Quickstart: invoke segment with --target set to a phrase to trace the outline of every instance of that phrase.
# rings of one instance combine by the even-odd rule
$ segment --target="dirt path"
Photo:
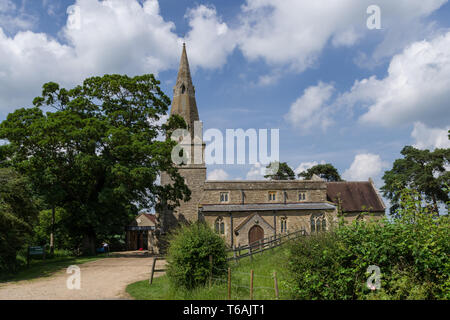
[[[75,289],[68,289],[66,283],[71,274],[66,273],[67,269],[65,268],[48,277],[0,284],[0,300],[18,299],[31,300],[37,299],[48,300],[57,300],[61,299],[68,300],[103,299],[132,299],[125,291],[126,286],[131,283],[149,278],[152,261],[152,257],[120,257],[118,258],[106,258],[86,263],[79,265],[81,273],[81,286],[79,290]],[[157,260],[156,268],[164,267],[165,261]],[[156,273],[154,277],[159,276],[163,273]]]

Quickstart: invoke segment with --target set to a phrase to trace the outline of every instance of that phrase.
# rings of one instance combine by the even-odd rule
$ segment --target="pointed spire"
[[[179,69],[176,83],[173,89],[173,99],[171,111],[171,114],[176,114],[182,116],[184,120],[185,120],[192,137],[194,137],[194,122],[199,120],[198,110],[197,108],[195,96],[195,88],[192,82],[185,42],[183,46]]]
[[[183,94],[186,92],[192,97],[195,93],[195,89],[192,83],[192,81],[189,64],[186,51],[186,46],[184,42],[181,56],[178,74],[176,84],[174,88],[174,97],[178,95]]]

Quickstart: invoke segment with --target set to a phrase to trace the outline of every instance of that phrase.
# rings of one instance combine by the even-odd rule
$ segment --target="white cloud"
[[[32,99],[41,93],[42,84],[49,81],[55,81],[66,87],[71,87],[89,76],[116,73],[132,75],[147,73],[158,74],[162,70],[175,69],[178,65],[183,39],[176,35],[174,23],[163,19],[160,13],[158,0],[146,0],[141,4],[136,0],[76,0],[75,5],[79,7],[80,17],[78,25],[72,23],[76,17],[76,11],[69,15],[66,26],[59,32],[60,41],[45,34],[28,31],[19,31],[13,36],[7,36],[0,27],[0,112],[4,113],[9,112],[18,107],[31,104]],[[225,63],[227,56],[235,46],[230,42],[233,36],[226,24],[221,22],[214,9],[200,6],[186,14],[192,30],[187,34],[189,56],[192,67],[215,68]],[[0,0],[0,7],[13,11],[9,1]]]
[[[414,123],[414,128],[411,135],[415,140],[414,147],[418,149],[428,149],[432,150],[436,148],[450,148],[450,141],[448,138],[448,131],[450,128],[448,125],[445,129],[435,128],[430,128],[420,122]]]
[[[32,98],[40,94],[42,84],[49,81],[55,81],[64,86],[72,86],[79,83],[86,77],[108,73],[125,73],[129,75],[158,72],[176,66],[181,52],[181,40],[173,32],[174,24],[163,20],[160,14],[157,0],[147,0],[141,5],[135,0],[124,1],[116,0],[97,1],[89,0],[77,0],[75,4],[80,8],[80,28],[71,28],[69,22],[72,17],[68,17],[68,23],[59,34],[68,42],[65,44],[42,33],[35,33],[30,31],[20,32],[10,38],[0,30],[0,110],[9,112],[15,107],[31,103]]]
[[[246,180],[262,180],[264,179],[265,171],[266,171],[265,167],[260,164],[261,163],[257,163],[251,167],[246,176]]]
[[[207,180],[227,180],[229,176],[228,173],[221,169],[216,169],[212,171],[208,174]]]
[[[189,10],[186,16],[189,20],[189,25],[191,28],[187,35],[186,40],[189,45],[189,58],[193,65],[199,65],[205,68],[218,68],[225,64],[228,56],[234,49],[236,45],[236,38],[235,31],[229,28],[227,24],[223,22],[218,16],[215,8],[201,5],[193,9]]]
[[[387,126],[396,126],[402,124],[407,124],[418,121],[428,125],[438,126],[447,125],[450,121],[450,109],[448,105],[450,97],[450,42],[450,31],[431,40],[416,42],[407,47],[402,53],[393,57],[388,68],[388,75],[383,79],[379,80],[375,76],[355,82],[350,91],[342,95],[338,102],[352,106],[360,104],[368,108],[367,112],[361,116],[360,122]]]
[[[302,172],[304,172],[313,167],[319,164],[318,162],[314,161],[310,161],[312,162],[304,162],[300,163],[300,164],[294,171],[296,175],[297,175]],[[323,159],[320,163],[321,164],[325,164],[325,162]]]
[[[11,0],[0,0],[0,27],[9,32],[13,33],[19,30],[25,30],[33,28],[37,22],[37,18],[28,14],[27,14],[20,9],[20,11],[17,7]]]
[[[335,90],[332,85],[319,82],[317,86],[312,86],[305,89],[303,95],[300,97],[291,105],[290,110],[285,116],[286,121],[299,128],[304,133],[312,129],[319,127],[324,130],[333,123],[330,117],[330,110],[327,104]]]
[[[367,35],[371,36],[378,31],[369,30],[366,26],[366,21],[369,16],[366,12],[367,7],[373,4],[373,0],[340,0],[336,1],[324,0],[307,1],[289,0],[247,0],[242,8],[239,46],[246,57],[252,60],[261,58],[271,65],[287,65],[293,70],[302,71],[311,66],[317,61],[317,57],[330,40],[334,46],[353,46],[360,39]],[[381,7],[381,23],[384,39],[375,51],[377,59],[391,55],[408,43],[422,37],[427,29],[421,21],[425,17],[442,6],[448,0],[401,0],[397,1],[387,0],[380,0],[376,3]],[[413,25],[417,32],[410,32]]]
[[[273,85],[278,82],[282,75],[278,70],[275,70],[275,71],[268,74],[261,75],[258,79],[257,83],[255,84],[258,86],[263,86],[261,87]]]
[[[357,154],[354,159],[351,165],[342,175],[345,180],[352,181],[365,181],[369,178],[376,180],[378,180],[383,170],[387,167],[387,163],[384,162],[379,155],[368,153],[364,154]]]
[[[76,0],[75,4],[81,9],[80,28],[69,28],[70,23],[58,33],[60,38],[55,39],[45,34],[32,32],[34,20],[9,0],[0,0],[0,103],[0,110],[4,112],[31,102],[32,98],[39,95],[42,84],[49,81],[55,81],[65,86],[72,86],[89,76],[107,73],[126,73],[130,75],[146,73],[156,73],[177,67],[183,39],[175,34],[175,25],[161,16],[158,0]],[[260,78],[258,84],[270,85],[287,69],[301,71],[313,65],[329,41],[335,46],[351,46],[369,32],[365,26],[366,10],[371,1],[348,0],[334,1],[325,0],[309,1],[286,0],[282,1],[268,0],[247,0],[233,25],[224,22],[214,7],[199,5],[188,11],[186,15],[190,28],[186,35],[190,61],[193,68],[221,68],[235,48],[239,48],[247,60],[263,59],[280,73],[268,73]],[[383,27],[389,35],[391,30],[404,31],[412,24],[439,8],[447,0],[404,0],[400,1],[380,0],[379,4],[382,8]],[[327,126],[327,118],[318,120],[321,126]]]

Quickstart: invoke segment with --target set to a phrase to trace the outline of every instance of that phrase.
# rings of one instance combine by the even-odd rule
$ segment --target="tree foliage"
[[[141,207],[151,207],[163,196],[177,204],[179,200],[189,200],[190,192],[171,160],[171,150],[175,143],[167,139],[162,141],[158,137],[176,128],[186,127],[181,117],[171,117],[166,125],[159,123],[162,116],[166,114],[171,100],[161,91],[153,75],[131,77],[120,75],[87,78],[83,84],[67,90],[52,82],[44,84],[42,95],[34,99],[32,108],[15,110],[0,126],[0,138],[10,142],[0,148],[2,165],[12,165],[20,172],[29,177],[35,190],[43,197],[48,205],[63,208],[67,214],[64,222],[71,236],[83,235],[84,252],[94,253],[96,236],[122,232],[123,228]],[[157,184],[158,175],[163,171],[167,172],[173,181],[172,185],[161,186]]]
[[[63,209],[58,206],[55,210],[54,239],[55,243],[55,247],[63,249],[72,248],[76,247],[76,244],[80,242],[82,235],[70,236],[70,232],[65,223],[67,216],[67,212]],[[49,241],[52,230],[52,209],[44,209],[39,212],[37,222],[34,226],[33,231],[33,243],[36,245],[49,245]]]
[[[295,174],[294,172],[289,166],[286,162],[275,162],[277,163],[272,163],[267,166],[266,168],[267,168],[269,172],[268,174],[264,176],[264,178],[268,178],[271,180],[295,180]]]
[[[342,179],[337,169],[331,164],[318,164],[298,174],[298,177],[306,180],[310,180],[314,174],[327,181],[332,182],[338,181],[342,181]]]
[[[385,184],[381,189],[383,193],[391,202],[391,213],[393,214],[399,209],[401,192],[405,188],[411,188],[417,190],[419,199],[426,205],[431,204],[435,213],[439,213],[438,206],[439,202],[444,203],[449,201],[449,194],[443,187],[450,184],[450,172],[446,169],[450,164],[450,149],[435,149],[434,151],[424,150],[419,150],[410,146],[405,146],[401,152],[403,158],[395,160],[392,169],[385,172],[383,179]]]
[[[0,272],[10,272],[15,271],[17,264],[17,254],[27,243],[32,233],[32,226],[36,221],[38,213],[36,202],[33,198],[29,182],[22,176],[10,168],[2,168],[0,171]]]

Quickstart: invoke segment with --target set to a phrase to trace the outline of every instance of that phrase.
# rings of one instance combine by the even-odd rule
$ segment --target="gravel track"
[[[114,299],[132,299],[125,291],[127,285],[134,282],[142,280],[149,279],[151,265],[153,257],[119,257],[117,258],[106,258],[93,261],[78,265],[81,271],[81,286],[79,290],[75,289],[68,289],[66,283],[71,274],[66,273],[66,267],[48,277],[44,277],[31,280],[26,280],[15,282],[9,282],[0,284],[0,300],[83,300]],[[162,268],[165,264],[165,260],[157,260],[156,268]],[[164,273],[158,272],[155,277],[162,275]]]

